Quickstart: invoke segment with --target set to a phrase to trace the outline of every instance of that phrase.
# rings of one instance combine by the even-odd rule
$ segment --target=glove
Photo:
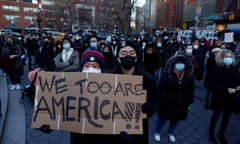
[[[121,131],[120,134],[120,138],[119,143],[122,144],[131,144],[131,140],[132,142],[131,137],[127,132],[124,131]]]
[[[49,125],[43,125],[37,130],[39,130],[44,133],[51,133],[53,131],[51,130]]]
[[[27,56],[26,55],[22,55],[21,58],[24,63],[27,59]]]

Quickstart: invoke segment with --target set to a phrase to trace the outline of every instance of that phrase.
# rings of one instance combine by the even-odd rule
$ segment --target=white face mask
[[[82,72],[95,73],[101,73],[101,69],[97,69],[92,67],[88,67],[90,68],[87,68],[83,70],[82,71]]]
[[[193,50],[191,49],[186,49],[185,51],[187,55],[191,55]]]

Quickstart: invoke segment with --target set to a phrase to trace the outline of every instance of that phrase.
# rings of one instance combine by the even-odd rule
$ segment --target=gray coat
[[[80,63],[79,53],[78,52],[74,50],[70,57],[68,61],[68,63],[65,63],[62,59],[62,52],[58,54],[55,58],[55,64],[57,71],[64,72],[74,72],[79,71],[80,67],[79,63]]]

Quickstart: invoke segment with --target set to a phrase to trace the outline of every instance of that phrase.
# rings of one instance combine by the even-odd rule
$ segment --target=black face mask
[[[44,42],[44,46],[49,46],[50,44],[50,42],[46,41]]]
[[[128,69],[132,68],[135,64],[136,62],[136,57],[134,57],[127,55],[127,56],[120,58],[119,64],[120,63],[121,64],[123,68]]]

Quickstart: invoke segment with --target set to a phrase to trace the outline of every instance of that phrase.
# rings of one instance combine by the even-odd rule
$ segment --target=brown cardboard
[[[126,131],[130,134],[142,134],[142,119],[146,118],[146,115],[141,112],[141,105],[146,102],[146,91],[142,89],[142,76],[121,75],[107,74],[81,73],[79,72],[38,72],[34,109],[32,121],[32,128],[38,128],[45,124],[49,124],[51,129],[62,130],[88,134],[118,134],[122,131]]]

